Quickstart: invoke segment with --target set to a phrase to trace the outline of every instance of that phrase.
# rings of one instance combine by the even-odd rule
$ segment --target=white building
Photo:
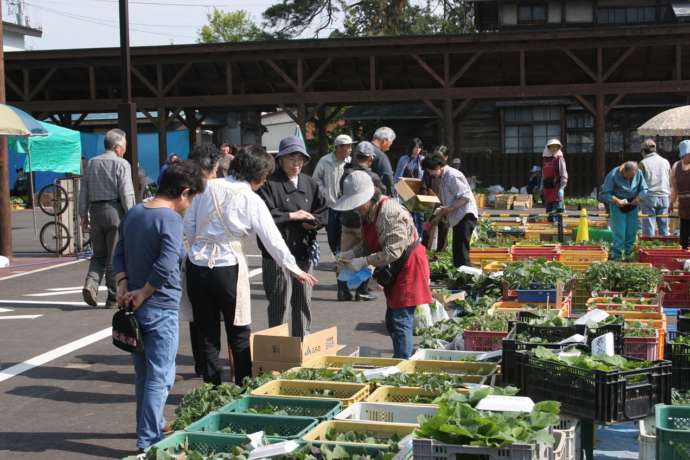
[[[294,121],[288,114],[283,111],[276,111],[262,114],[261,123],[265,129],[260,143],[270,152],[277,152],[280,140],[288,136],[295,134],[298,125]]]
[[[3,51],[7,52],[10,51],[23,51],[27,49],[26,36],[36,37],[42,37],[42,30],[5,21],[3,21]]]

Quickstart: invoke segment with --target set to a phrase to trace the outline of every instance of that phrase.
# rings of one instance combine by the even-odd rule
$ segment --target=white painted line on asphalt
[[[48,300],[44,301],[34,300],[0,300],[0,304],[15,304],[38,305],[47,305],[51,306],[53,305],[76,306],[87,306],[86,302],[72,301],[52,301]],[[97,306],[103,306],[106,304],[103,302],[99,302]]]
[[[111,336],[113,328],[109,327],[100,331],[67,344],[50,351],[34,357],[28,360],[0,371],[0,382],[4,381],[21,374],[29,370],[47,363],[68,354],[94,343]]]
[[[82,292],[82,288],[76,288],[78,289],[65,290],[37,293],[30,294],[26,294],[23,296],[34,297],[45,297],[63,295],[77,294]],[[98,291],[107,291],[107,286],[99,286]],[[61,289],[63,288],[58,288]]]
[[[80,290],[84,287],[82,286],[75,286],[71,287],[67,287],[55,288],[51,288],[45,289],[48,291],[62,291],[75,290],[79,289]]]
[[[82,262],[86,259],[81,259],[79,260],[74,260],[72,261],[50,266],[28,271],[15,274],[0,278],[0,281],[2,281],[19,277],[31,274],[49,270],[70,265]]]
[[[5,308],[0,308],[0,313],[15,311],[13,309]]]
[[[37,315],[16,315],[4,316],[0,316],[0,320],[15,319],[35,319],[40,317],[44,315],[39,314]]]
[[[262,273],[262,269],[260,268],[259,268],[249,271],[248,276],[250,279],[261,274]]]

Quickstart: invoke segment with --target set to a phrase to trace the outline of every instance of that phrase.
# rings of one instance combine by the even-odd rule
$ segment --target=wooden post
[[[319,151],[318,153],[320,157],[326,155],[328,152],[328,142],[326,129],[327,125],[326,115],[324,106],[317,111],[318,115],[318,125],[319,147]]]
[[[163,165],[167,159],[168,154],[167,147],[167,127],[168,123],[167,116],[167,108],[158,108],[158,123],[157,127],[158,135],[159,159],[159,166]]]
[[[306,106],[304,103],[300,103],[299,105],[298,103],[298,124],[302,133],[302,136],[304,136],[306,142]]]
[[[10,258],[12,257],[12,234],[11,215],[10,194],[8,145],[6,136],[0,136],[0,255]],[[5,75],[3,45],[2,1],[0,0],[0,103],[5,103]]]
[[[453,103],[451,99],[446,99],[444,102],[444,112],[443,116],[444,122],[444,132],[445,142],[447,146],[449,151],[453,157],[458,157],[457,153],[455,150],[455,135],[453,115]]]
[[[605,169],[606,165],[605,136],[605,102],[603,94],[597,94],[595,97],[595,109],[596,113],[595,122],[595,172],[596,186],[600,187],[603,182],[606,173]]]
[[[137,134],[137,113],[136,104],[132,102],[131,71],[131,62],[129,38],[128,0],[120,0],[119,4],[120,38],[121,76],[121,82],[122,102],[118,107],[118,123],[120,128],[126,133],[127,143],[127,147],[125,158],[130,162],[133,184],[136,197],[142,197],[142,192],[139,185],[138,173]]]

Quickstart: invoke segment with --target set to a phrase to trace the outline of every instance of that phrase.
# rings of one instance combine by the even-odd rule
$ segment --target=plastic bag
[[[433,324],[437,323],[437,322],[449,319],[449,317],[444,307],[441,303],[437,301],[433,301],[431,305],[429,306],[430,310],[431,318]]]
[[[428,304],[423,304],[417,306],[415,310],[414,317],[414,330],[418,330],[432,326],[434,322],[431,314],[431,310]]]

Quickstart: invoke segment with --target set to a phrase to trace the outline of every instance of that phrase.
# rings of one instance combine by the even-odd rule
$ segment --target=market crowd
[[[313,160],[302,139],[292,135],[281,140],[277,153],[271,156],[262,146],[196,145],[186,161],[172,154],[162,166],[155,197],[136,205],[129,163],[123,158],[128,146],[124,132],[115,128],[105,135],[105,152],[89,161],[82,182],[78,211],[85,227],[89,226],[93,252],[83,290],[84,301],[96,307],[98,287],[105,277],[107,288],[106,308],[115,307],[131,312],[140,329],[144,352],[132,352],[135,372],[137,447],[142,450],[160,440],[165,427],[163,409],[174,380],[180,321],[188,322],[196,373],[206,382],[220,384],[223,379],[219,355],[223,323],[236,384],[251,375],[250,339],[252,316],[248,267],[244,245],[247,236],[256,237],[261,252],[263,285],[268,301],[269,328],[284,323],[289,310],[291,335],[301,337],[310,333],[312,317],[312,288],[318,281],[313,275],[322,254],[316,234],[325,228],[329,249],[336,259],[338,301],[370,301],[376,298],[368,285],[380,284],[386,300],[385,324],[392,341],[394,358],[409,358],[413,349],[413,319],[416,306],[432,302],[427,248],[444,249],[450,237],[454,266],[470,265],[470,242],[479,216],[475,197],[456,157],[443,145],[426,151],[420,138],[413,138],[393,169],[388,155],[397,135],[390,127],[380,127],[369,140],[356,143],[346,133],[335,138],[333,151],[318,159],[311,175],[304,174],[305,165]],[[641,162],[627,162],[611,170],[601,188],[600,200],[609,205],[614,258],[629,256],[637,231],[639,211],[644,213],[643,234],[668,234],[667,214],[678,201],[683,248],[690,238],[690,140],[680,144],[681,160],[672,166],[657,153],[653,140],[644,142]],[[550,218],[562,211],[568,176],[562,143],[554,138],[544,147],[541,166],[533,166],[528,186],[532,192],[541,194]],[[410,178],[421,181],[421,194],[436,194],[441,206],[426,214],[419,209],[408,210],[395,194],[396,183]]]

